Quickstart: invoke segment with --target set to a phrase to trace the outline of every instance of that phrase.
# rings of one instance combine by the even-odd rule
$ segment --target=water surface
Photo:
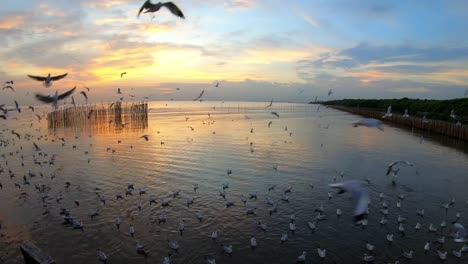
[[[446,235],[448,241],[442,248],[450,252],[460,247],[449,239],[450,227],[436,234],[427,232],[430,222],[438,227],[445,220],[450,224],[457,212],[461,212],[460,222],[467,225],[468,149],[465,143],[433,137],[417,131],[385,125],[385,132],[367,128],[353,128],[350,123],[361,118],[339,111],[310,105],[277,103],[271,108],[265,108],[266,103],[220,102],[152,102],[150,106],[148,126],[110,129],[74,128],[48,130],[43,120],[40,125],[31,113],[24,113],[15,120],[1,121],[2,139],[11,142],[0,150],[5,157],[0,163],[4,171],[0,176],[3,187],[0,191],[0,257],[6,263],[22,262],[18,246],[25,241],[32,241],[48,253],[59,263],[98,263],[95,249],[100,248],[109,255],[109,263],[160,263],[170,251],[172,263],[204,263],[204,256],[214,256],[218,263],[293,263],[303,250],[308,252],[307,264],[321,261],[316,251],[319,245],[327,250],[327,258],[323,263],[362,263],[366,240],[375,245],[376,263],[386,263],[401,258],[401,251],[415,250],[415,256],[411,263],[432,263],[439,261],[434,250],[440,246],[433,244],[430,254],[423,253],[424,243]],[[328,184],[341,179],[336,170],[345,172],[344,179],[368,179],[371,198],[369,224],[366,228],[355,226],[351,219],[354,204],[348,193],[328,199]],[[414,167],[400,167],[398,184],[394,186],[385,174],[387,164],[398,159],[414,162]],[[68,208],[85,223],[84,233],[63,224],[59,208]],[[308,229],[307,222],[315,220],[315,208],[324,205],[328,220],[319,223],[315,233]],[[380,225],[381,191],[390,207],[389,222],[385,227]],[[246,205],[257,208],[256,215],[246,215],[240,196],[258,192],[258,199],[249,200]],[[167,207],[161,207],[160,199],[170,192],[179,190],[181,194]],[[236,205],[227,209],[219,192],[226,182],[230,187],[225,190],[227,199],[235,201]],[[408,218],[405,236],[398,234],[398,214]],[[49,186],[48,198],[43,202],[34,184]],[[277,201],[278,211],[270,216],[265,198]],[[145,245],[147,257],[135,253],[136,239]],[[178,240],[180,247],[178,253],[171,252],[166,240]],[[289,215],[297,215],[295,234],[289,231]],[[222,253],[221,244],[233,245],[232,257]],[[450,255],[445,263],[461,263],[468,260],[466,255],[460,260]],[[34,173],[30,186],[23,184],[23,174]],[[168,223],[159,225],[157,219],[162,212],[168,215]],[[284,189],[292,187],[288,202],[281,201]],[[118,231],[113,223],[117,216],[123,217],[124,222]],[[178,230],[178,223],[183,219],[187,228],[181,237]],[[124,194],[131,182],[136,187],[132,197]],[[453,198],[456,203],[446,211],[440,206]],[[387,233],[395,233],[395,242],[389,245],[385,239]],[[219,241],[212,241],[209,236],[215,228],[219,231]],[[259,246],[252,251],[249,240],[254,234]],[[424,208],[427,214],[421,219],[415,214],[416,208]],[[401,209],[396,208],[398,194],[405,194]],[[36,142],[47,156],[35,152],[32,142]],[[99,215],[92,220],[87,214],[94,209],[99,209]],[[267,223],[268,229],[265,233],[257,226],[259,221]],[[281,233],[289,233],[289,241],[280,244]],[[135,239],[129,235],[129,224],[136,226]],[[9,132],[12,128],[24,136],[19,140]],[[149,196],[157,197],[158,205],[149,205]],[[204,212],[204,221],[198,222],[196,212]],[[413,227],[418,220],[423,227],[417,233]],[[189,197],[196,198],[189,208],[185,200]],[[335,214],[337,207],[344,212],[340,219]],[[54,165],[48,163],[52,155],[57,155]],[[101,203],[97,193],[106,198],[106,205]],[[140,212],[136,205],[140,199],[144,204]],[[145,134],[151,135],[148,142],[139,137]],[[148,194],[138,195],[139,188],[144,188]],[[116,194],[124,195],[123,201],[115,200]],[[40,165],[34,164],[34,157],[41,162],[48,162]],[[9,168],[16,175],[12,179],[8,173]],[[194,192],[193,184],[199,184],[198,192]],[[59,203],[55,202],[58,195],[64,198]],[[272,184],[277,186],[275,190],[267,191]],[[276,111],[281,117],[273,116],[270,111]],[[15,188],[14,183],[20,183],[21,189]],[[65,182],[72,185],[66,190]],[[59,137],[65,139],[64,147]]]

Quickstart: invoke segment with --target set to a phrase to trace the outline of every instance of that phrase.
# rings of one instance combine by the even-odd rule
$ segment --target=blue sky
[[[206,100],[254,100],[269,101],[273,95],[277,101],[312,100],[317,96],[325,98],[329,88],[334,90],[333,98],[390,98],[411,97],[440,99],[462,97],[468,86],[468,1],[356,1],[334,0],[321,1],[207,0],[182,0],[174,1],[186,15],[185,21],[174,16],[165,10],[135,18],[143,0],[77,0],[73,1],[57,0],[19,0],[3,2],[0,12],[0,58],[3,63],[0,67],[0,80],[16,80],[16,93],[0,97],[0,103],[9,102],[12,97],[27,102],[33,101],[30,94],[38,91],[47,92],[40,84],[27,78],[26,74],[39,75],[69,73],[66,79],[49,88],[51,93],[68,89],[76,85],[80,90],[85,86],[92,88],[91,101],[113,101],[117,87],[133,92],[137,97],[151,95],[152,100],[189,100],[206,88]],[[217,80],[223,81],[217,90],[211,86]],[[129,73],[120,80],[120,72]]]

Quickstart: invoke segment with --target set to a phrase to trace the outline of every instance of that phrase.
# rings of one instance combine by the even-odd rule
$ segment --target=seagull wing
[[[64,93],[59,95],[58,98],[58,100],[61,100],[67,98],[69,96],[75,91],[76,87],[76,85],[74,88]]]
[[[27,75],[28,77],[37,81],[44,81],[48,78],[46,77],[37,76]]]
[[[137,17],[139,17],[142,11],[143,13],[143,10],[148,9],[149,9],[155,4],[153,4],[149,1],[151,0],[146,0],[148,1],[145,1],[143,5],[141,7],[137,15]]]
[[[85,92],[83,91],[81,91],[80,94],[81,94],[85,97],[86,101],[88,98]]]
[[[204,93],[204,90],[203,90],[198,97],[193,100],[194,101],[196,101],[202,97]]]
[[[52,103],[54,100],[54,98],[50,96],[40,95],[42,94],[37,94],[35,95],[36,99],[37,99],[42,102],[47,103]]]
[[[65,77],[66,77],[68,73],[64,73],[66,74],[51,77],[52,82],[53,81],[57,81],[64,78]]]
[[[182,12],[175,4],[171,2],[166,2],[168,3],[163,3],[163,7],[164,6],[169,9],[171,13],[179,17],[184,19],[185,18]]]

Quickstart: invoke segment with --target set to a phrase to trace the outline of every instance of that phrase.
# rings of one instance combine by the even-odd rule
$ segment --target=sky
[[[147,96],[152,100],[191,100],[205,89],[204,100],[243,101],[286,101],[303,102],[312,101],[317,96],[322,100],[348,98],[428,98],[443,99],[463,97],[468,85],[468,0],[433,1],[429,0],[398,1],[344,0],[174,0],[187,18],[181,19],[162,9],[156,13],[136,16],[143,0],[9,0],[2,2],[0,13],[0,81],[15,80],[15,93],[9,90],[0,90],[0,103],[11,103],[13,98],[21,103],[35,103],[34,93],[53,94],[56,90],[61,93],[75,86],[80,90],[90,87],[89,97],[91,102],[108,102],[118,100],[116,89],[120,87],[129,101],[131,93],[136,101]],[[28,78],[27,74],[45,76],[49,73],[56,75],[68,73],[67,77],[47,89],[40,83]],[[327,97],[330,88],[334,93]],[[121,78],[121,72],[128,72]],[[219,87],[213,86],[219,80]]]

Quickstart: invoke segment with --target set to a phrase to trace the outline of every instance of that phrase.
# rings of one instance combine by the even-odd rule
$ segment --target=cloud
[[[416,87],[412,88],[408,87],[410,88],[398,88],[392,89],[393,92],[398,93],[429,93],[433,90],[425,87]]]
[[[255,7],[255,1],[253,0],[227,0],[229,1],[225,1],[224,5],[227,7],[238,9],[248,9],[253,7],[254,5]]]
[[[313,26],[318,28],[319,26],[319,25],[315,20],[310,17],[306,15],[302,15],[302,16],[306,22]]]
[[[443,61],[468,59],[468,47],[440,47],[436,46],[432,47],[419,47],[412,45],[391,45],[373,46],[362,43],[355,47],[343,50],[338,55],[349,57],[361,64],[367,64],[373,62],[393,62],[400,61],[423,62],[439,62]]]
[[[5,17],[0,18],[0,30],[12,29],[16,28],[20,26],[25,22],[26,18],[24,15],[16,14],[12,14],[14,15],[3,16]]]

